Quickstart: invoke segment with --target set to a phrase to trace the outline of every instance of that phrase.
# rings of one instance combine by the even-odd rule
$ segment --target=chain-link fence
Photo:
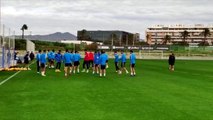
[[[8,68],[17,64],[15,62],[14,60],[15,46],[15,31],[14,31],[8,27],[4,25],[0,25],[0,68]]]

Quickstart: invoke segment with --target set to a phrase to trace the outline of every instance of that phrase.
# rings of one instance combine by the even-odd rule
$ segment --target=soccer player
[[[47,53],[48,63],[48,67],[51,68],[51,51],[49,49]]]
[[[74,68],[73,73],[75,74],[77,68],[77,73],[81,72],[80,71],[79,69],[81,56],[80,55],[77,50],[76,52],[75,50],[75,53],[73,57],[74,64]]]
[[[107,58],[106,63],[106,68],[109,68],[108,62],[109,58],[108,60],[108,54],[105,53]]]
[[[29,56],[31,61],[33,61],[35,57],[34,53],[33,52],[32,50]]]
[[[45,75],[46,71],[46,50],[43,50],[43,52],[40,56],[41,72],[41,75],[43,76],[47,76]]]
[[[170,71],[174,71],[175,60],[175,56],[173,52],[172,52],[170,56],[169,57],[168,64],[169,62],[169,69]]]
[[[129,73],[125,66],[126,62],[126,55],[122,49],[121,54],[121,59],[120,57],[121,63],[121,69],[120,73],[121,75],[124,70],[125,70],[127,75]]]
[[[61,65],[61,64],[63,57],[61,53],[61,50],[59,50],[57,54],[55,56],[56,64],[56,68],[55,72],[62,72],[60,71]]]
[[[105,52],[103,51],[101,51],[101,53],[100,60],[99,58],[101,68],[100,73],[100,77],[102,77],[102,74],[105,78],[106,74],[106,62],[108,58]]]
[[[120,70],[118,66],[119,58],[119,56],[116,50],[114,53],[115,60],[114,60],[116,71],[116,72],[120,73]]]
[[[85,50],[85,55],[83,64],[83,68],[82,72],[85,72],[85,64],[86,66],[87,71],[86,69],[87,74],[89,71],[89,52],[88,54],[87,50]]]
[[[92,67],[93,71],[94,69],[94,53],[93,55],[92,51],[90,51],[89,56],[89,67]]]
[[[94,58],[94,62],[95,66],[94,67],[93,74],[95,74],[95,71],[98,75],[99,73],[99,63],[100,55],[98,51],[95,51]]]
[[[136,74],[135,70],[136,56],[133,52],[133,50],[130,50],[130,64],[131,76],[135,76]]]
[[[55,56],[55,50],[52,50],[50,53],[50,68],[54,68],[54,64]]]
[[[70,73],[71,75],[72,69],[72,57],[71,52],[70,54],[67,48],[65,55],[64,53],[63,59],[65,64],[64,70],[65,72],[65,76],[66,78],[68,74],[68,70],[70,70],[69,74]]]
[[[25,68],[26,66],[27,70],[31,70],[29,67],[29,58],[30,60],[29,55],[29,50],[24,57]]]
[[[39,62],[41,54],[41,50],[39,50],[36,56],[37,69],[37,73],[40,73],[40,60]]]

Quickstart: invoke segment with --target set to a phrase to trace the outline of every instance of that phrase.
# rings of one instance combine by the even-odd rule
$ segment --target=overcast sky
[[[47,34],[55,32],[68,32],[72,33],[76,35],[78,30],[86,29],[89,30],[121,30],[140,33],[142,38],[144,37],[145,29],[150,26],[157,24],[195,24],[199,23],[206,24],[213,24],[213,0],[1,0],[2,4],[1,6],[2,12],[2,22],[11,28],[15,30],[17,34],[21,33],[20,29],[23,24],[28,24],[29,30],[25,33],[28,34],[32,31],[32,34]]]

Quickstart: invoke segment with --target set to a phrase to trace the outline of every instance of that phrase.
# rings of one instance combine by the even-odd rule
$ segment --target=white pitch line
[[[22,71],[19,71],[17,72],[8,78],[4,80],[0,83],[0,87],[2,85],[9,80],[21,72]]]
[[[22,71],[19,71],[17,72],[8,78],[4,80],[0,83],[0,87],[2,85],[9,80],[14,77]],[[35,63],[35,62],[36,61],[32,62],[29,66],[30,66]]]

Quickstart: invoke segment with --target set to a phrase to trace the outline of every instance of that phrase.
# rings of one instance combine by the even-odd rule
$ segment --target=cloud
[[[141,33],[142,39],[144,36],[145,29],[150,26],[156,24],[190,24],[201,23],[205,24],[212,23],[212,15],[213,17],[212,7],[213,1],[205,0],[59,0],[2,0],[2,17],[3,23],[17,31],[16,33],[20,34],[20,26],[25,23],[28,24],[30,30],[34,34],[45,34],[59,31],[64,32],[71,32],[76,35],[77,30],[85,29],[92,30],[122,30]]]

